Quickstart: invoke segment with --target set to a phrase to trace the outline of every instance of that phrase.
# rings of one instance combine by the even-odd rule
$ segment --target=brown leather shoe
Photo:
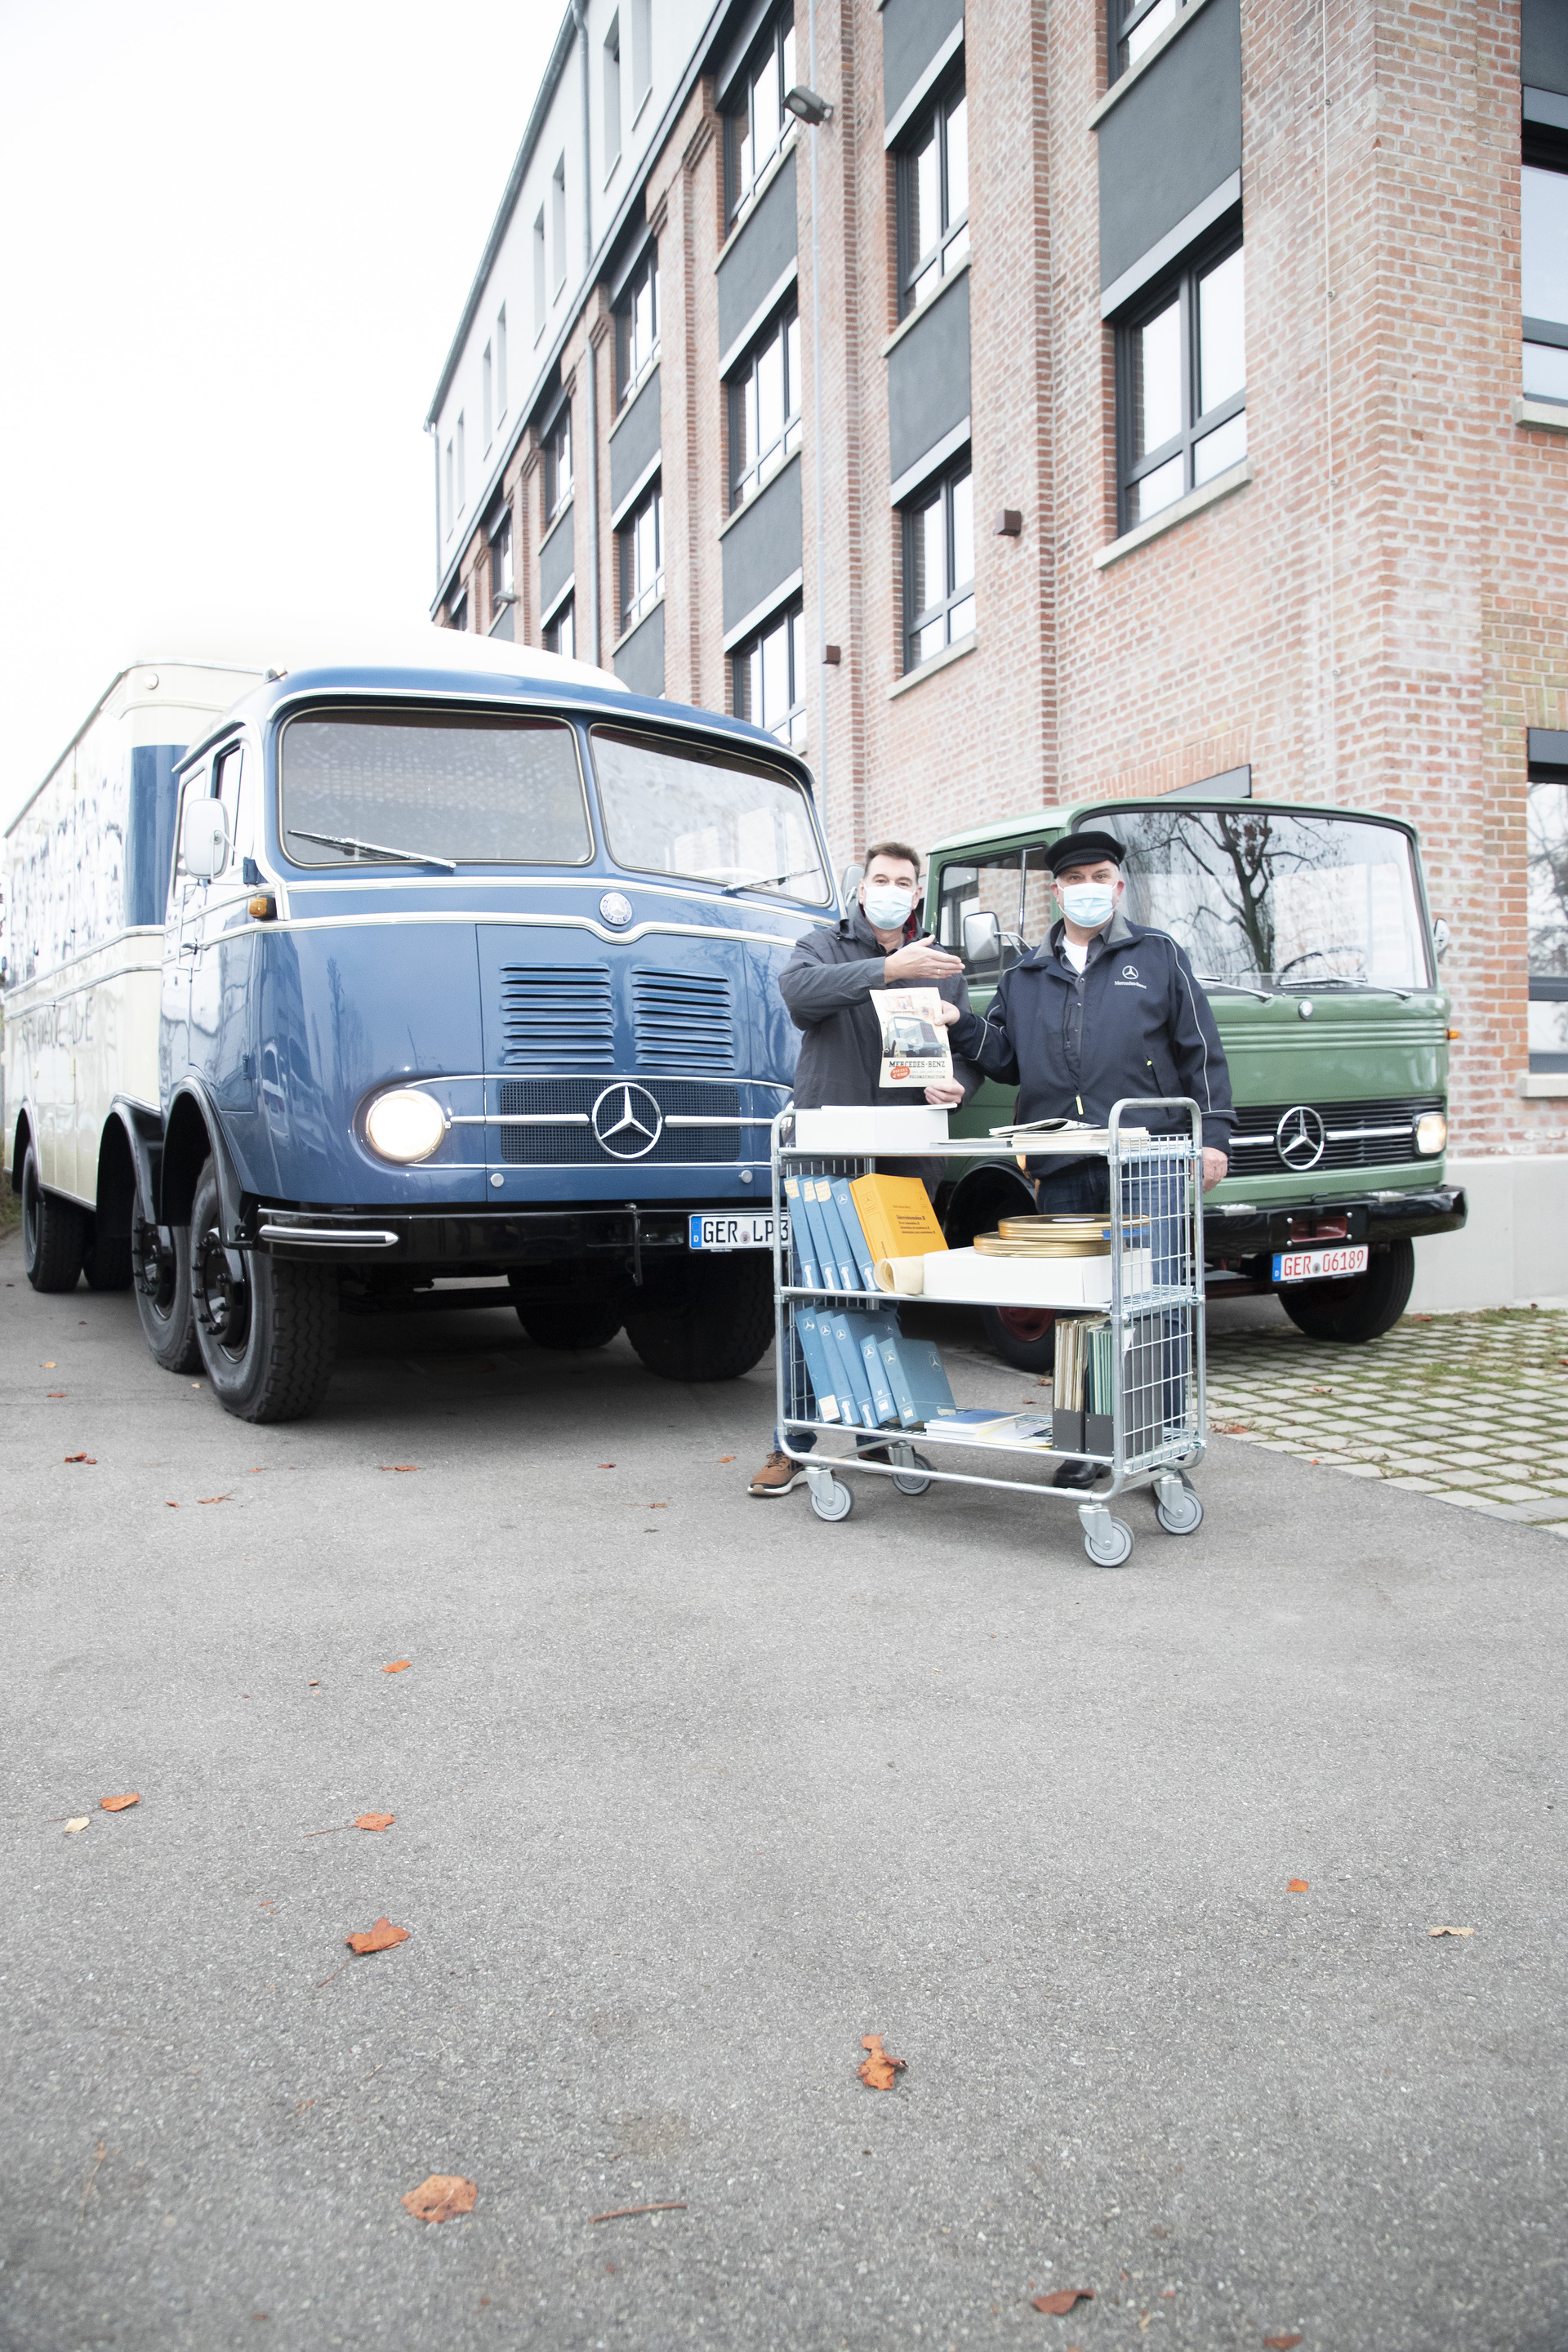
[[[805,1466],[776,1449],[770,1454],[763,1467],[752,1480],[748,1492],[753,1496],[765,1497],[785,1495],[806,1479]]]

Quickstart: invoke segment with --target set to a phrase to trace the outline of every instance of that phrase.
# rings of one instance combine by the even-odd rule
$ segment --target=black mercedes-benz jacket
[[[924,1103],[923,1089],[880,1087],[881,1029],[869,993],[884,985],[882,972],[886,953],[858,904],[836,929],[816,929],[798,942],[779,977],[780,994],[803,1039],[792,1094],[796,1108]],[[890,984],[934,988],[973,1023],[966,982],[961,974],[941,980]],[[953,1083],[963,1085],[966,1101],[979,1087],[982,1073],[953,1051]],[[940,1161],[906,1163],[925,1176],[940,1171]],[[906,929],[906,943],[920,935],[913,917]],[[960,1032],[947,1030],[950,1049]]]
[[[1090,941],[1085,970],[1080,976],[1060,953],[1064,926],[1058,920],[1046,942],[1005,974],[984,1021],[972,1011],[950,1034],[952,1045],[993,1078],[1018,1084],[1017,1120],[1071,1116],[1104,1125],[1116,1100],[1142,1097],[1192,1097],[1200,1108],[1204,1146],[1227,1152],[1235,1122],[1227,1063],[1208,1001],[1180,946],[1160,930],[1129,923],[1118,908],[1106,929]],[[1158,1131],[1161,1122],[1140,1119]],[[1068,1164],[1053,1156],[1050,1168]]]

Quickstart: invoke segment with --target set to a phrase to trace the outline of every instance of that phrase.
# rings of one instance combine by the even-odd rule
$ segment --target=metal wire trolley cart
[[[945,1114],[917,1108],[785,1110],[773,1121],[772,1155],[778,1445],[806,1469],[813,1511],[826,1522],[847,1517],[855,1498],[843,1473],[889,1477],[899,1493],[919,1496],[934,1482],[1013,1489],[1076,1508],[1089,1559],[1110,1569],[1128,1561],[1134,1534],[1111,1507],[1129,1488],[1152,1486],[1159,1525],[1172,1536],[1194,1532],[1204,1508],[1184,1471],[1205,1453],[1200,1111],[1187,1097],[1120,1101],[1100,1129],[1058,1122],[994,1130],[989,1144],[945,1140]],[[1097,1216],[1010,1218],[966,1248],[947,1249],[919,1183],[889,1171],[900,1157],[1013,1160],[1022,1150],[1031,1159],[1104,1159],[1109,1211]],[[1056,1368],[1050,1408],[1013,1413],[956,1405],[935,1341],[906,1333],[902,1309],[918,1305],[1050,1307],[1056,1315]],[[1049,1483],[1064,1461],[1091,1465],[1093,1488]]]

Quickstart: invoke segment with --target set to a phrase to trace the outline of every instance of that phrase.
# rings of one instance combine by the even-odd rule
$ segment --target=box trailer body
[[[201,1360],[227,1407],[252,1420],[295,1417],[323,1393],[339,1306],[365,1314],[414,1306],[455,1277],[490,1281],[474,1300],[511,1297],[529,1332],[550,1346],[597,1346],[623,1326],[651,1369],[675,1378],[725,1377],[755,1362],[771,1336],[768,1250],[716,1255],[702,1245],[716,1213],[765,1208],[769,1124],[788,1096],[797,1044],[774,983],[796,940],[839,912],[805,764],[771,738],[722,716],[633,698],[604,673],[508,646],[476,673],[442,635],[419,667],[323,666],[260,681],[167,763],[180,809],[169,820],[155,965],[144,924],[137,1033],[106,1050],[110,1156],[128,1156],[134,1178],[130,1251],[144,1328],[160,1362]],[[68,1210],[96,1203],[86,1163],[107,1147],[86,1118],[50,1181],[38,1147],[65,1080],[29,1043],[26,1095],[14,1097],[13,1182],[32,1149],[47,1193]],[[17,985],[38,1035],[62,1014],[41,973]]]

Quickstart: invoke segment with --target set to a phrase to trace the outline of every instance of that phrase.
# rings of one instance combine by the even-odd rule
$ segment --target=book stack
[[[791,1314],[816,1402],[816,1418],[848,1428],[920,1430],[953,1404],[952,1390],[935,1344],[901,1334],[896,1307],[834,1308],[823,1302],[810,1307],[797,1302]]]
[[[1022,1447],[1042,1452],[1053,1451],[1051,1418],[1044,1415],[1011,1412],[994,1408],[951,1408],[940,1410],[926,1424],[926,1435],[948,1442],[983,1446]]]
[[[784,1189],[799,1272],[799,1286],[806,1289],[880,1294],[876,1264],[889,1256],[945,1251],[946,1244],[922,1183],[916,1180],[876,1174],[856,1179],[800,1174],[785,1176]]]
[[[1104,1316],[1058,1318],[1057,1322],[1053,1396],[1052,1433],[1055,1450],[1069,1454],[1110,1454],[1113,1442],[1113,1360],[1110,1319]]]

